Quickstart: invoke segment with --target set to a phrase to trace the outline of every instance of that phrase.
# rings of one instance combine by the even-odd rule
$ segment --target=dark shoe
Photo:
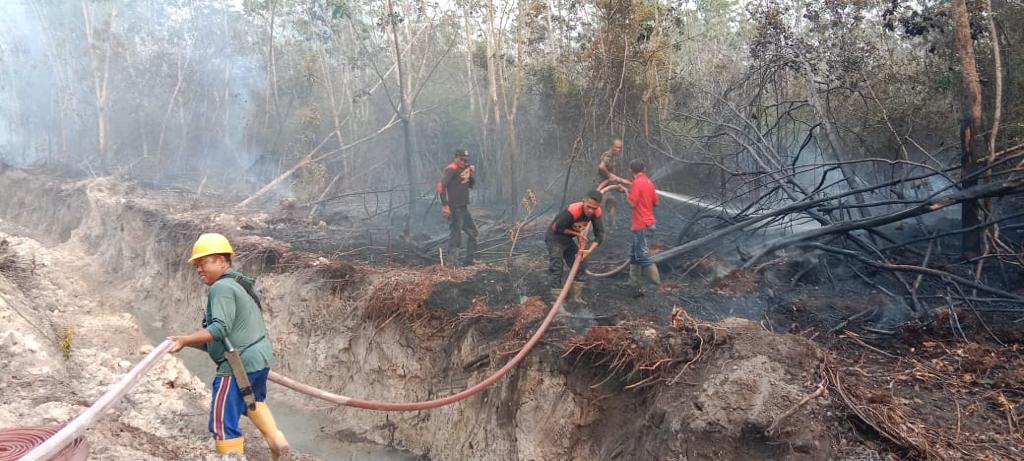
[[[639,288],[635,288],[632,293],[632,297],[635,298],[641,298],[646,296],[643,290]]]

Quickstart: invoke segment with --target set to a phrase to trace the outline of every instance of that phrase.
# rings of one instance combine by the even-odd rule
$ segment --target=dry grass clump
[[[24,260],[16,253],[7,239],[0,239],[0,276],[8,279],[20,285],[28,280],[31,270]]]
[[[579,358],[589,356],[596,360],[594,365],[605,365],[609,371],[608,377],[590,386],[595,388],[603,384],[613,377],[618,376],[625,381],[634,381],[624,387],[628,389],[634,389],[664,380],[666,376],[665,372],[676,360],[677,355],[653,323],[642,321],[631,321],[613,326],[595,326],[589,329],[585,335],[569,339],[564,356],[575,355]]]
[[[548,314],[550,307],[538,296],[528,298],[514,310],[515,321],[512,327],[505,336],[506,341],[525,341],[532,333],[530,326],[538,323]]]
[[[59,330],[57,334],[58,344],[58,348],[66,360],[70,358],[71,352],[73,347],[74,331],[71,327],[65,326]]]
[[[725,327],[693,318],[683,309],[676,307],[673,311],[670,325],[666,327],[643,321],[631,321],[612,326],[596,326],[589,329],[585,335],[572,338],[567,342],[564,356],[575,355],[579,358],[590,357],[596,365],[605,365],[611,374],[591,387],[597,387],[617,375],[628,383],[625,389],[635,389],[660,383],[674,384],[694,364],[709,357],[712,350],[728,340],[728,331]]]
[[[395,318],[402,318],[414,323],[429,317],[429,312],[426,306],[426,302],[431,293],[434,282],[431,278],[414,272],[397,272],[383,276],[382,280],[373,287],[368,297],[364,314],[367,319],[380,324],[390,321]]]
[[[461,324],[474,319],[484,318],[491,319],[507,317],[507,312],[503,311],[494,311],[487,302],[487,296],[473,298],[469,309],[465,312],[460,313],[448,322],[447,326],[452,329]]]
[[[307,267],[312,261],[316,260],[316,256],[310,256],[303,260],[283,242],[266,237],[246,235],[233,238],[232,242],[238,254],[235,258],[239,263],[255,268],[261,272],[275,270],[290,269],[294,270],[303,267]]]
[[[475,274],[480,269],[474,268],[443,268],[433,266],[422,268],[403,268],[396,270],[379,271],[366,267],[360,267],[370,274],[368,278],[372,280],[368,295],[365,300],[364,317],[381,325],[395,319],[404,319],[412,325],[430,319],[443,321],[443,327],[453,327],[461,321],[476,317],[497,317],[486,304],[487,296],[482,296],[474,299],[469,311],[461,314],[457,317],[442,309],[432,309],[427,305],[436,284],[447,282],[461,282]],[[340,273],[349,274],[343,267]]]
[[[699,320],[689,315],[685,309],[675,306],[671,315],[671,325],[674,330],[685,333],[690,340],[690,348],[691,354],[687,361],[669,383],[674,384],[681,378],[684,372],[701,359],[706,357],[713,348],[726,342],[728,335],[728,330],[720,326]]]
[[[498,348],[498,355],[511,355],[519,352],[552,307],[545,303],[541,297],[535,296],[528,298],[521,304],[512,309],[488,315],[493,318],[515,319],[513,325],[502,337]]]

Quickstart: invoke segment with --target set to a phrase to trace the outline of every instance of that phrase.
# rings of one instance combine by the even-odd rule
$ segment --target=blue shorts
[[[209,421],[209,430],[214,436],[216,440],[234,439],[242,436],[239,426],[239,422],[242,415],[246,414],[247,408],[234,376],[218,376],[213,380],[212,391],[212,400]],[[247,373],[256,401],[261,402],[265,401],[267,389],[267,380],[269,373],[269,368]]]

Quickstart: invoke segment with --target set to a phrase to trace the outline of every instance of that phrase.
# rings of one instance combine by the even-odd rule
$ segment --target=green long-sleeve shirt
[[[223,277],[210,286],[204,324],[214,340],[206,345],[206,350],[213,361],[218,364],[217,376],[231,376],[232,372],[224,354],[227,349],[223,339],[227,337],[235,349],[241,351],[241,358],[247,372],[255,372],[272,366],[272,345],[259,306],[239,283],[230,277]],[[230,268],[227,273],[242,275]]]

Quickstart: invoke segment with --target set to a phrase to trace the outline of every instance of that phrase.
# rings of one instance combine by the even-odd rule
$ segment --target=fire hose
[[[737,214],[739,211],[720,205],[707,204],[695,198],[683,195],[660,190],[654,191],[660,196],[676,201],[707,209],[719,209],[731,214]],[[597,278],[605,278],[613,276],[619,273],[628,267],[629,263],[629,258],[609,270],[602,272],[596,272],[590,269],[586,269],[586,275]],[[603,181],[598,188],[603,194],[607,191],[620,186],[607,186],[611,179]],[[664,255],[655,254],[653,258],[656,264],[669,259]]]
[[[535,333],[512,359],[496,372],[477,384],[463,391],[446,397],[425,401],[406,403],[398,403],[357,399],[325,391],[299,382],[271,371],[268,380],[306,395],[341,405],[371,410],[388,411],[416,411],[435,408],[458,402],[478,393],[499,380],[524,359],[545,333],[564,302],[583,258],[578,256],[574,261],[558,297]],[[87,448],[81,448],[85,443],[83,437],[84,431],[90,427],[109,409],[118,402],[163,355],[167,354],[173,344],[170,340],[165,340],[145,357],[90,407],[54,434],[19,459],[25,461],[63,460],[76,461],[83,459],[82,452],[87,456]],[[22,432],[0,431],[0,461],[13,460],[26,451],[26,436],[37,442],[43,435],[30,436],[25,433],[29,428],[21,428]],[[7,446],[17,447],[18,453],[12,458],[7,457]],[[583,231],[584,236],[589,228],[589,224]]]
[[[74,452],[68,454],[65,450],[69,445],[82,443],[82,434],[123,397],[139,380],[142,376],[154,366],[159,358],[168,353],[174,342],[166,339],[155,348],[92,405],[54,434],[19,459],[23,461],[31,461],[57,459],[62,460],[70,460],[85,459],[72,456]],[[7,437],[4,433],[0,433],[4,440],[0,440],[0,447],[6,443]],[[76,451],[81,449],[72,449]]]
[[[398,403],[358,399],[332,393],[301,383],[272,371],[269,375],[269,380],[306,395],[337,404],[357,408],[382,411],[415,411],[436,408],[458,402],[478,393],[502,378],[524,358],[539,341],[550,325],[567,296],[571,285],[579,268],[582,258],[577,256],[559,295],[538,329],[517,354],[499,370],[474,386],[455,394],[446,397],[425,401],[406,403]]]
[[[499,380],[527,356],[531,350],[539,341],[550,325],[568,295],[569,289],[584,257],[577,256],[558,296],[539,328],[514,357],[496,372],[477,384],[458,393],[446,397],[425,401],[406,403],[399,403],[357,399],[325,391],[294,380],[271,371],[267,379],[303,394],[340,405],[371,410],[386,411],[415,411],[436,408],[458,402],[478,393]],[[584,250],[585,238],[580,238],[580,251]],[[580,234],[585,236],[589,229],[589,222]],[[608,186],[600,189],[602,193],[611,188],[620,186]]]
[[[5,429],[0,429],[0,461],[11,461],[21,459],[31,450],[43,443],[54,435],[61,428],[58,426],[40,426],[36,427],[20,427]],[[72,440],[70,444],[55,454],[52,459],[67,461],[85,461],[88,457],[88,444],[82,436]]]

